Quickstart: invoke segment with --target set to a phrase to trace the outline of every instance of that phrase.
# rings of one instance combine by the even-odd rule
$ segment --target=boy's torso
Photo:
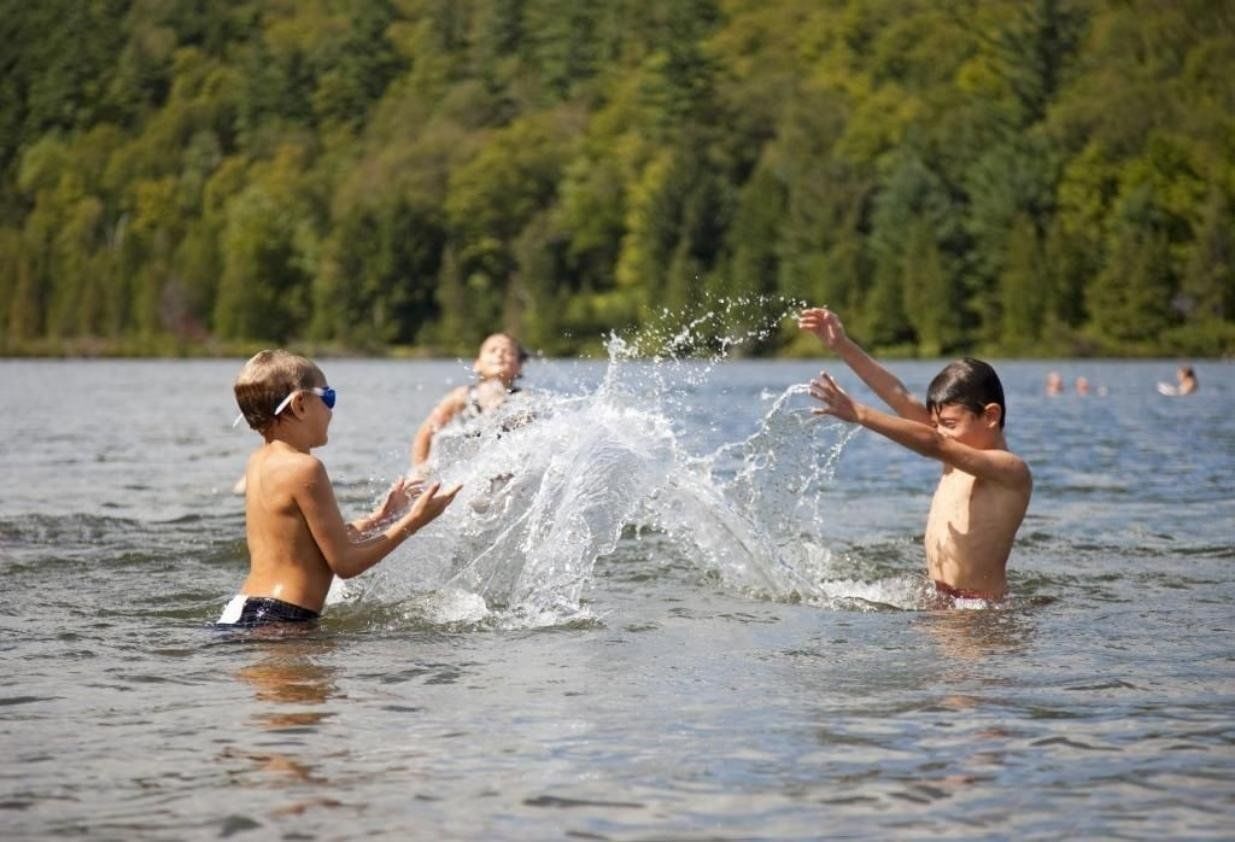
[[[1003,595],[1006,585],[1006,563],[1017,531],[1026,511],[1029,497],[1028,492],[980,479],[953,468],[945,468],[932,502],[925,534],[925,547],[929,572],[934,580],[960,590],[982,593],[996,598]]]
[[[268,596],[315,611],[320,611],[334,576],[312,535],[295,497],[294,473],[296,461],[314,458],[305,454],[282,452],[267,445],[252,456],[247,470],[246,509],[246,535],[250,557],[250,572],[241,592],[249,596]]]

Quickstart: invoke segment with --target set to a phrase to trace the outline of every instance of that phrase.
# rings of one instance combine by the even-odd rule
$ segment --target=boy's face
[[[933,415],[934,426],[941,435],[971,447],[982,449],[994,447],[998,440],[1000,411],[997,404],[988,404],[980,414],[960,404],[946,404],[936,408]]]
[[[320,438],[318,447],[323,446],[328,442],[328,429],[333,417],[333,412],[332,408],[328,407],[322,398],[314,394],[308,396],[310,399],[311,411],[317,423],[320,423]]]
[[[474,364],[474,370],[481,379],[499,378],[508,385],[514,381],[520,373],[519,349],[514,341],[503,335],[494,335],[485,340]]]
[[[333,417],[333,409],[326,404],[325,399],[312,391],[313,386],[299,391],[297,398],[297,416],[305,423],[309,425],[309,432],[312,442],[310,447],[321,447],[328,443],[328,429]],[[323,376],[315,386],[324,389],[329,388]]]

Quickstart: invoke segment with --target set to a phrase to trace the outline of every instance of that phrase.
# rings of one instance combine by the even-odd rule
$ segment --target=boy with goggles
[[[250,556],[250,571],[239,594],[228,604],[219,620],[219,625],[249,627],[279,622],[303,622],[318,618],[334,577],[351,578],[375,565],[405,540],[440,515],[459,491],[459,485],[442,494],[438,482],[424,488],[398,480],[372,514],[347,524],[342,518],[325,466],[309,451],[325,444],[336,396],[318,367],[308,359],[280,350],[265,350],[248,360],[233,386],[242,417],[263,436],[263,443],[249,458],[245,474],[246,538]]]

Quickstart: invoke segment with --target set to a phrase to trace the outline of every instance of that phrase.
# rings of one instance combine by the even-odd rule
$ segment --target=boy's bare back
[[[306,490],[315,483],[329,483],[322,463],[310,454],[301,453],[276,440],[260,448],[250,457],[246,471],[246,537],[250,555],[250,572],[241,591],[248,595],[272,597],[317,611],[321,610],[333,578],[333,573],[315,539],[296,498],[296,492]]]

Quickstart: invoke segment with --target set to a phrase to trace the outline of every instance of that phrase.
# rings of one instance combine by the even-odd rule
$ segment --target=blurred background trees
[[[936,356],[964,350],[1019,355],[1235,352],[1235,5],[1199,0],[301,0],[93,0],[3,4],[0,93],[0,350],[10,353],[93,344],[151,352],[303,341],[371,352],[397,345],[468,355],[487,332],[504,327],[550,355],[593,350],[605,333],[645,324],[663,312],[741,296],[778,296],[836,307],[856,337],[883,351]],[[789,329],[759,348],[791,353],[804,347]]]

